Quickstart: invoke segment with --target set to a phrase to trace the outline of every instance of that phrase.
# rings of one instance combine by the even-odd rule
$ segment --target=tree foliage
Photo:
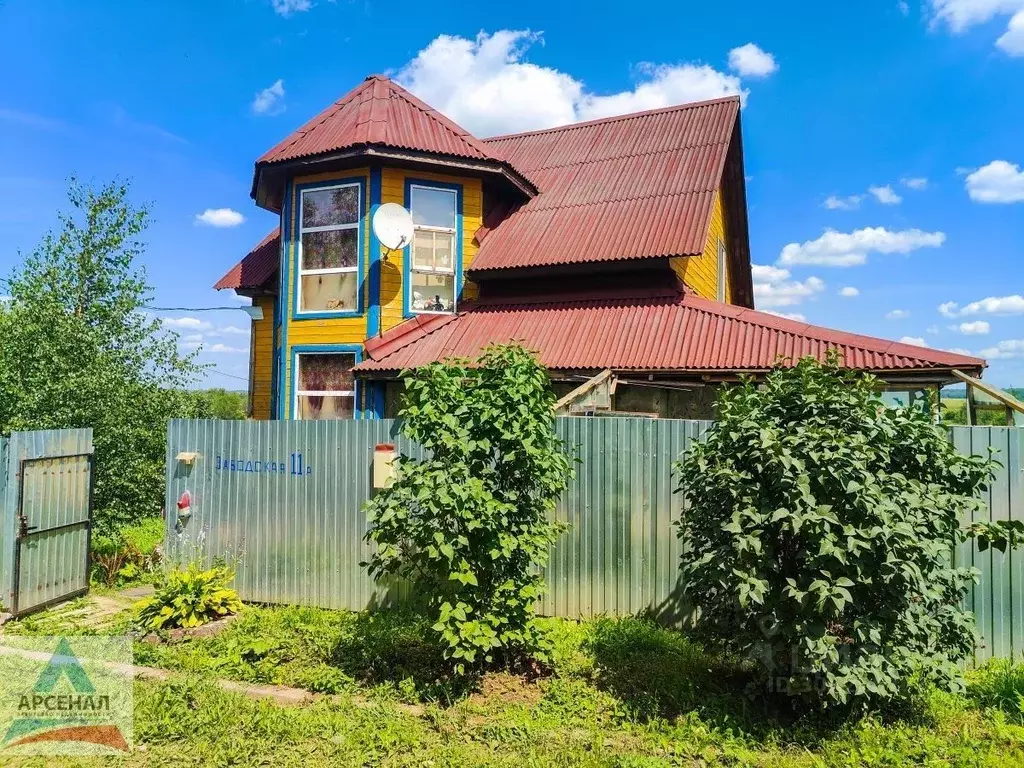
[[[370,527],[366,538],[378,546],[367,566],[375,577],[393,574],[409,579],[426,598],[449,658],[454,659],[459,671],[493,662],[516,651],[544,655],[544,642],[532,609],[544,589],[539,569],[562,528],[550,518],[557,499],[566,486],[572,468],[553,427],[553,396],[545,369],[523,348],[512,345],[488,347],[474,365],[463,361],[438,362],[406,375],[402,433],[427,451],[425,460],[400,457],[396,482],[367,503]]]
[[[951,566],[951,547],[973,534],[959,524],[985,508],[975,495],[992,476],[989,458],[961,456],[921,409],[889,409],[876,397],[876,379],[841,368],[835,355],[824,365],[810,358],[771,373],[761,389],[751,382],[721,391],[717,423],[677,466],[687,509],[678,525],[685,547],[681,568],[685,594],[696,610],[696,627],[719,643],[753,659],[767,690],[826,706],[872,705],[907,695],[912,680],[951,688],[959,683],[957,663],[974,650],[974,618],[960,603],[976,571]]]
[[[140,239],[148,223],[148,211],[129,202],[127,184],[113,183],[94,190],[73,180],[68,191],[72,210],[59,216],[59,228],[48,234],[7,281],[10,299],[0,305],[0,431],[88,427],[94,428],[96,523],[101,533],[159,512],[163,493],[163,467],[167,418],[191,414],[190,398],[182,390],[198,370],[192,358],[179,355],[176,334],[161,331],[160,321],[142,311],[152,294],[140,261],[144,248]]]
[[[212,388],[200,390],[194,390],[189,393],[192,398],[195,412],[194,418],[206,419],[237,420],[245,419],[248,406],[248,393],[244,391],[227,390],[222,388]]]

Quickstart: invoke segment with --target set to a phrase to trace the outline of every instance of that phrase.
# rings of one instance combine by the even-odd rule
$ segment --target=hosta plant
[[[186,566],[170,570],[153,595],[140,601],[136,607],[137,622],[145,629],[155,630],[179,628],[194,628],[242,610],[242,603],[235,591],[229,587],[235,574],[228,566],[218,565],[205,569],[193,561]]]
[[[406,376],[402,434],[426,449],[427,459],[400,458],[397,481],[368,502],[368,540],[377,546],[368,566],[373,576],[395,575],[411,580],[428,605],[433,626],[458,673],[522,653],[544,660],[545,642],[534,616],[534,605],[544,590],[539,570],[562,528],[550,516],[570,474],[570,462],[554,430],[553,407],[555,401],[545,369],[521,346],[490,346],[474,364],[463,361],[436,362]]]
[[[975,640],[973,616],[962,608],[962,597],[977,572],[953,565],[952,547],[978,533],[999,547],[999,531],[992,525],[964,529],[960,522],[985,511],[977,495],[991,477],[990,458],[959,455],[925,409],[887,409],[877,397],[878,379],[847,370],[834,354],[826,364],[809,359],[771,373],[761,387],[751,381],[722,391],[717,404],[718,418],[703,442],[693,447],[677,467],[686,508],[678,524],[684,548],[681,567],[684,594],[695,611],[695,627],[720,645],[751,658],[767,691],[824,707],[879,704],[906,696],[917,682],[951,688],[959,685],[958,663],[972,652]]]

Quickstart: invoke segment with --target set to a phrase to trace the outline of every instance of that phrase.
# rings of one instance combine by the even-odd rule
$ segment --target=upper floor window
[[[360,219],[362,208],[360,184],[343,184],[335,186],[303,190],[300,200],[299,239],[299,312],[358,312],[359,275]]]
[[[410,310],[416,313],[450,313],[455,311],[457,291],[456,280],[458,196],[455,190],[437,187],[411,185],[410,190],[410,206],[414,224],[414,234],[411,249],[410,282]]]

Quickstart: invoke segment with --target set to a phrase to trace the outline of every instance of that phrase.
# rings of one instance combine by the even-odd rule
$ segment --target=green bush
[[[718,401],[718,421],[678,465],[680,489],[689,507],[679,522],[679,534],[685,546],[681,565],[685,596],[694,607],[696,627],[719,644],[753,659],[765,691],[821,706],[878,704],[911,696],[915,685],[934,684],[947,690],[960,684],[957,663],[974,650],[974,619],[960,604],[975,571],[950,566],[950,548],[967,537],[959,522],[985,510],[976,495],[991,476],[989,458],[960,456],[922,410],[885,408],[875,395],[877,379],[841,368],[835,356],[825,365],[809,359],[771,373],[761,388],[750,382],[723,390]]]
[[[186,567],[170,570],[153,595],[138,602],[136,606],[136,622],[144,628],[154,630],[197,627],[241,610],[242,604],[236,592],[228,586],[234,580],[234,572],[225,565],[216,565],[204,570],[195,562],[190,562]]]
[[[399,461],[397,481],[367,503],[369,529],[366,538],[378,548],[368,564],[372,576],[395,575],[409,579],[425,597],[448,658],[455,659],[457,672],[487,664],[521,651],[544,657],[544,642],[532,610],[544,587],[539,571],[561,529],[549,516],[570,475],[570,463],[553,429],[554,398],[545,369],[521,346],[489,347],[475,365],[462,361],[438,362],[407,374],[402,434],[424,447],[429,458],[418,460],[403,456]]]
[[[90,556],[93,567],[92,580],[103,582],[107,587],[151,580],[157,577],[162,554],[162,545],[164,534],[164,521],[159,518],[150,518],[140,523],[125,527],[111,534],[98,534],[92,538]]]

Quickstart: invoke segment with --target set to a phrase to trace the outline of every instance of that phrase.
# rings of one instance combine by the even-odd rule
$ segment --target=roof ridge
[[[740,96],[734,95],[693,102],[687,102],[680,104],[616,115],[584,121],[574,122],[559,126],[515,133],[510,133],[481,138],[481,142],[488,143],[528,136],[555,132],[559,132],[635,118],[680,111],[729,102],[740,103]]]

